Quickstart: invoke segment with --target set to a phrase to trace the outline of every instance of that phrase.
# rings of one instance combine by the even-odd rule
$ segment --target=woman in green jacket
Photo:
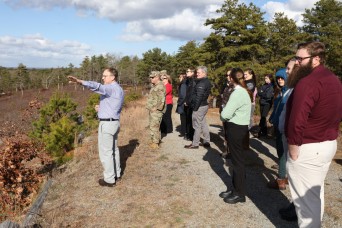
[[[229,151],[231,152],[231,156],[233,167],[232,179],[233,185],[233,190],[228,190],[219,194],[222,199],[223,198],[226,203],[234,204],[240,202],[246,202],[246,189],[245,178],[246,174],[245,167],[245,152],[243,148],[243,141],[248,133],[248,126],[250,122],[251,106],[252,96],[248,92],[243,78],[244,72],[239,68],[233,68],[231,71],[230,76],[234,85],[233,91],[231,94],[228,102],[221,113],[221,121],[227,121],[227,134],[229,141]]]

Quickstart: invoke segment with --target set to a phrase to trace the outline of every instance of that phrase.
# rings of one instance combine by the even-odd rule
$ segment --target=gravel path
[[[168,165],[172,167],[176,163],[181,163],[181,166],[170,170],[168,174],[169,178],[178,178],[179,180],[174,188],[177,188],[181,197],[189,202],[188,209],[194,213],[188,217],[185,222],[186,226],[196,227],[201,226],[238,227],[295,227],[298,225],[294,222],[287,222],[281,219],[278,213],[279,209],[285,206],[289,203],[290,193],[288,188],[284,191],[271,190],[266,187],[266,183],[276,175],[276,170],[269,168],[274,164],[277,159],[274,140],[270,139],[260,140],[252,137],[250,143],[252,150],[248,151],[247,166],[247,175],[248,197],[246,203],[231,205],[224,203],[218,194],[226,189],[226,186],[231,186],[231,178],[229,169],[230,163],[221,158],[221,151],[224,150],[221,124],[217,112],[212,111],[207,119],[210,125],[211,139],[211,148],[207,149],[201,147],[197,150],[190,150],[182,148],[189,143],[178,136],[178,131],[168,135],[163,139],[162,149],[161,153],[168,158]],[[326,205],[329,207],[324,218],[324,227],[342,227],[341,208],[342,208],[341,185],[342,170],[340,165],[333,163],[326,180]],[[175,126],[179,126],[178,116],[174,114],[174,122]]]

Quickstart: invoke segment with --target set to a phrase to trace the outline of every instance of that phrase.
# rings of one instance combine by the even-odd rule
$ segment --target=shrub
[[[93,129],[97,127],[98,126],[98,122],[97,113],[95,109],[95,105],[99,104],[100,99],[100,95],[95,93],[92,93],[87,103],[87,106],[83,114],[84,114],[86,121],[85,119],[85,124],[86,128],[91,129]]]
[[[33,129],[30,135],[32,138],[44,144],[46,150],[55,158],[59,159],[69,150],[73,148],[73,143],[75,138],[76,124],[77,119],[78,115],[75,111],[77,106],[70,98],[68,95],[63,95],[59,93],[55,93],[47,104],[43,106],[39,112],[40,114],[39,119],[33,123]]]
[[[43,141],[45,145],[45,149],[55,158],[59,158],[63,157],[65,153],[73,149],[75,136],[75,127],[76,123],[68,118],[68,117],[65,116],[56,122],[50,124],[50,130],[48,133],[44,133],[43,136]]]
[[[124,104],[126,104],[133,101],[137,100],[141,98],[141,95],[135,92],[130,92],[130,93],[126,95],[124,100]]]

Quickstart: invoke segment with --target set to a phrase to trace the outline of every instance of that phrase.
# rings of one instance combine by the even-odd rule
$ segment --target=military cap
[[[151,71],[150,75],[148,76],[151,78],[153,78],[157,76],[160,76],[160,72],[158,71]]]

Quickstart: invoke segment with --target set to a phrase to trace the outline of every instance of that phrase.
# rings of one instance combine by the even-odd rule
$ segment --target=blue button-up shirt
[[[104,85],[100,83],[92,81],[83,81],[83,86],[84,86],[92,91],[101,95],[100,100],[98,115],[99,118],[103,119],[110,118],[119,119],[124,99],[124,94],[123,90],[120,85],[116,82],[109,84]]]

